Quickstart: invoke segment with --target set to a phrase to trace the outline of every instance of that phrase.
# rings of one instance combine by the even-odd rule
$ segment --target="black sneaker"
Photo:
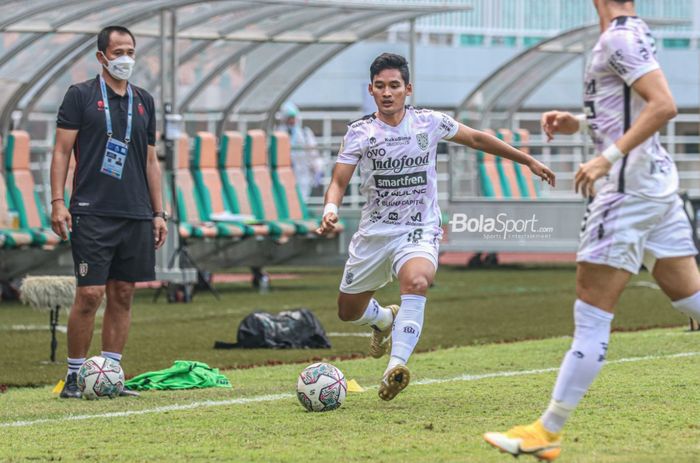
[[[64,386],[60,394],[60,398],[65,398],[63,399],[72,398],[78,399],[82,398],[82,394],[78,386],[77,381],[77,373],[72,373],[67,375]]]
[[[125,386],[118,396],[123,397],[140,397],[140,394],[136,391],[129,388]]]

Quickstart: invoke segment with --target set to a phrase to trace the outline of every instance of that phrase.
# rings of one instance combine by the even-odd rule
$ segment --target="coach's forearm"
[[[676,116],[677,112],[675,105],[671,102],[658,101],[648,103],[630,128],[615,144],[624,154],[628,153],[653,135],[661,129],[672,119]]]
[[[484,132],[476,132],[473,137],[473,141],[472,148],[481,151],[508,159],[525,165],[529,164],[532,158],[528,155],[516,149],[494,136]]]
[[[160,167],[154,154],[153,156],[148,156],[146,169],[147,179],[151,204],[154,212],[163,211],[163,206],[161,184],[161,174]]]
[[[51,200],[52,199],[64,198],[64,194],[65,186],[70,158],[70,152],[66,154],[63,150],[55,149],[54,150],[51,161],[50,172]]]

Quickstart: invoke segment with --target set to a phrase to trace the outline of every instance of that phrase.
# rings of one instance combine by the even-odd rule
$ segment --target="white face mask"
[[[103,55],[108,62],[107,66],[103,65],[113,78],[120,80],[128,80],[132,74],[135,64],[135,60],[127,55],[123,55],[113,60],[109,60],[103,52]]]

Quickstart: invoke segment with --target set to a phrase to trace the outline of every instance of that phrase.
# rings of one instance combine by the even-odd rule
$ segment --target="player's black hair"
[[[408,61],[401,55],[390,53],[384,53],[375,58],[370,67],[370,82],[372,82],[374,77],[382,71],[388,69],[398,69],[403,80],[406,85],[410,82],[410,77],[408,65]]]
[[[634,0],[611,0],[617,3],[621,3],[634,2]]]
[[[127,34],[131,37],[135,48],[136,42],[134,35],[125,27],[116,25],[112,25],[103,28],[98,34],[97,39],[97,49],[105,54],[109,44],[110,37],[113,32],[117,32],[121,34]]]

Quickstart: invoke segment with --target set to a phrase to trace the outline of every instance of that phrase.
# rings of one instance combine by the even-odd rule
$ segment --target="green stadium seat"
[[[311,217],[305,204],[302,199],[292,167],[291,154],[291,146],[289,135],[282,131],[276,131],[271,135],[269,153],[272,179],[277,205],[277,209],[282,217],[295,223],[300,233],[312,233],[320,224],[320,219]],[[341,222],[337,226],[338,232],[345,228]]]
[[[521,192],[518,184],[516,168],[517,163],[505,158],[498,157],[497,162],[501,184],[504,192],[504,196],[508,198],[521,198]],[[499,129],[497,132],[497,137],[507,143],[511,145],[513,144],[513,133],[507,129]]]
[[[192,176],[195,184],[195,192],[199,206],[200,220],[204,222],[214,222],[212,215],[217,214],[231,213],[224,205],[224,195],[220,177],[217,167],[216,139],[213,134],[206,132],[198,132],[195,138],[191,167]],[[248,227],[240,221],[214,221],[221,236],[250,236],[254,235],[254,229]]]
[[[541,193],[538,184],[535,180],[531,171],[526,167],[516,163],[514,164],[518,181],[520,191],[522,198],[535,198],[539,197]],[[525,129],[519,129],[513,133],[513,145],[517,148],[526,153],[529,154],[529,131]]]
[[[248,190],[248,195],[253,213],[257,219],[265,221],[270,225],[273,233],[285,236],[291,236],[299,233],[295,224],[281,218],[276,207],[271,175],[267,161],[267,144],[264,130],[248,130],[244,150],[245,171]]]
[[[5,164],[7,176],[7,192],[18,215],[20,228],[29,231],[32,236],[32,244],[41,246],[52,247],[60,244],[61,238],[50,229],[49,221],[44,210],[41,199],[36,191],[35,184],[30,168],[30,142],[29,135],[24,131],[12,131],[8,137],[5,152]]]
[[[226,210],[236,214],[255,216],[253,210],[249,196],[244,166],[243,143],[243,137],[239,132],[227,131],[221,136],[218,160],[218,167],[222,188],[223,199]],[[279,229],[256,218],[256,222],[245,224],[253,229],[256,236],[279,235]]]
[[[496,157],[490,154],[481,151],[477,151],[477,170],[481,192],[481,195],[488,198],[502,199],[504,196],[497,165]],[[494,134],[494,132],[490,129],[484,130],[488,133]]]
[[[33,241],[31,230],[17,228],[11,223],[10,214],[10,210],[13,206],[12,199],[7,190],[5,181],[1,171],[0,174],[0,248],[4,248],[9,249],[31,245]]]
[[[180,223],[178,232],[181,238],[185,239],[192,238],[215,238],[221,236],[215,224],[211,223],[204,223],[200,220],[199,207],[200,209],[196,195],[194,183],[189,167],[189,138],[184,133],[177,141],[176,145],[177,157],[178,161],[174,174],[177,198],[177,212]]]

